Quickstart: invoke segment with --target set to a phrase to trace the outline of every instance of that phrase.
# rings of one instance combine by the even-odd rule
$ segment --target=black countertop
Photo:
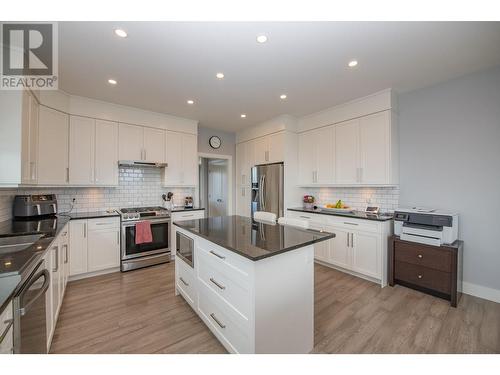
[[[319,242],[334,238],[336,234],[303,229],[291,226],[286,226],[278,224],[266,224],[253,221],[250,217],[236,216],[223,216],[177,222],[174,222],[175,225],[205,239],[253,261],[256,261]]]
[[[295,208],[288,208],[288,210],[293,211],[308,213],[338,216],[360,219],[378,221],[382,221],[380,222],[388,221],[393,219],[393,214],[368,214],[363,211],[339,212],[326,211],[319,208],[308,209],[301,207]]]

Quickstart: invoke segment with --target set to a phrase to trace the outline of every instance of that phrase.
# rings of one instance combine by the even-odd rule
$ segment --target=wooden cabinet
[[[165,130],[160,129],[148,128],[144,127],[144,151],[143,160],[150,162],[165,162]]]
[[[96,120],[95,129],[95,164],[94,181],[95,185],[102,185],[107,186],[118,185],[118,132],[118,123],[101,120]]]
[[[39,105],[35,97],[29,91],[23,91],[22,118],[22,134],[21,138],[22,142],[21,153],[21,158],[22,162],[21,167],[21,184],[37,184],[38,140],[39,118]]]
[[[43,185],[67,185],[69,176],[68,146],[69,142],[69,122],[68,115],[62,112],[48,108],[44,106],[40,106],[39,114],[38,149],[38,184]]]
[[[119,126],[119,160],[143,160],[143,148],[144,142],[143,131],[143,127],[139,126],[120,123]]]
[[[88,253],[87,258],[88,272],[98,271],[120,266],[120,227],[113,228],[92,230],[88,231]]]
[[[166,133],[166,161],[169,166],[165,168],[164,175],[164,185],[169,186],[196,186],[198,178],[198,160],[197,139],[197,135],[168,131]]]
[[[95,120],[87,117],[74,116],[70,116],[69,139],[69,183],[73,185],[90,185],[94,184],[95,174]]]
[[[299,135],[298,159],[299,167],[299,184],[303,185],[326,184],[331,184],[335,182],[335,134],[334,127],[328,127],[306,132]]]

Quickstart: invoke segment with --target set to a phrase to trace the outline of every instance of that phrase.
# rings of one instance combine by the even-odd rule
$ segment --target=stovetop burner
[[[162,211],[166,211],[168,210],[164,208],[159,206],[155,206],[153,207],[141,207],[127,208],[123,208],[119,210],[122,213],[134,213],[147,212]]]
[[[150,219],[170,217],[169,212],[166,208],[159,206],[155,206],[153,207],[143,207],[123,208],[119,210],[121,217],[122,221],[139,220],[142,218],[146,218]]]

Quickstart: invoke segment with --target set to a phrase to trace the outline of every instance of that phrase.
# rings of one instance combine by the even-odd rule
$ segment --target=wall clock
[[[211,136],[209,139],[209,145],[214,149],[219,149],[221,145],[221,139],[217,136]]]

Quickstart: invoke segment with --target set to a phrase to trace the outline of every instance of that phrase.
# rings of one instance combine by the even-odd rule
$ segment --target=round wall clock
[[[211,136],[209,139],[209,144],[212,148],[217,149],[219,149],[221,145],[221,139],[217,136]]]

